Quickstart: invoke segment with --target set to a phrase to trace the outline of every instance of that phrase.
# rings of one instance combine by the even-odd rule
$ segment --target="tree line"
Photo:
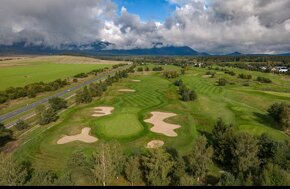
[[[225,123],[222,119],[218,119],[213,128],[212,132],[208,137],[202,136],[197,137],[189,152],[184,155],[180,155],[175,149],[170,148],[148,149],[144,151],[133,152],[129,154],[124,153],[121,144],[115,141],[108,142],[100,141],[98,150],[90,155],[86,155],[80,150],[73,153],[67,163],[67,173],[61,177],[51,171],[47,171],[32,169],[29,162],[16,163],[9,155],[0,154],[0,185],[73,185],[75,184],[71,178],[74,173],[85,176],[91,180],[95,185],[109,186],[114,184],[121,177],[125,178],[131,185],[142,184],[149,186],[206,186],[210,185],[225,186],[288,186],[290,183],[290,149],[287,143],[275,141],[265,133],[258,137],[254,137],[249,134],[238,131],[233,125]],[[210,175],[213,165],[218,166],[221,171],[220,176],[214,179],[210,179]]]
[[[90,87],[85,86],[82,90],[77,91],[75,100],[76,102],[76,104],[88,103],[92,102],[93,98],[102,96],[102,95],[107,89],[110,86],[114,83],[119,81],[122,78],[126,78],[128,77],[128,73],[130,73],[134,72],[134,67],[136,66],[131,66],[130,68],[122,71],[117,71],[115,75],[113,76],[108,76],[108,77],[104,82],[100,81],[97,85],[97,83],[93,83],[88,86]]]

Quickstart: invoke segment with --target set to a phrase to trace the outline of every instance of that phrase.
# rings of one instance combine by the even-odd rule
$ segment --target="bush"
[[[240,73],[238,77],[242,79],[252,79],[252,75],[247,75],[242,73],[241,75]]]
[[[16,126],[15,124],[16,129],[20,131],[21,130],[23,130],[27,128],[28,126],[28,124],[22,120],[18,120],[16,123]]]
[[[264,77],[257,77],[257,81],[258,81],[262,83],[271,83],[273,82],[269,79]]]
[[[159,66],[157,67],[155,67],[151,70],[156,71],[163,71],[163,67]]]
[[[80,73],[76,75],[75,74],[74,78],[84,78],[88,77],[88,74],[84,73]]]
[[[169,79],[171,78],[175,78],[179,77],[179,73],[178,75],[177,71],[164,71],[163,74],[163,76]]]
[[[218,86],[225,86],[227,82],[226,79],[222,78],[221,77],[218,81]]]
[[[137,70],[139,72],[143,72],[143,67],[138,67]]]
[[[58,97],[54,97],[54,98],[49,99],[49,104],[52,109],[56,111],[60,111],[59,110],[67,108],[67,101],[66,101],[63,99]]]

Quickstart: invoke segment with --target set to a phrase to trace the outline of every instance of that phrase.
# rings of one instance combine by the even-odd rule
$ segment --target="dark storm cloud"
[[[104,25],[102,20],[114,16],[114,11],[116,10],[116,6],[111,1],[97,0],[83,0],[85,1],[74,0],[1,0],[0,17],[1,30],[0,43],[8,44],[19,41],[24,40],[30,43],[43,43],[48,45],[57,46],[64,43],[81,43],[96,40],[100,31]]]
[[[4,0],[0,0],[0,44],[9,44],[19,41],[25,41],[28,43],[36,43],[56,46],[66,43],[76,43],[78,44],[90,42],[97,40],[105,40],[115,44],[115,48],[124,48],[128,49],[138,47],[150,47],[155,43],[162,43],[166,45],[187,45],[199,51],[207,51],[213,53],[226,53],[234,51],[240,51],[244,53],[277,53],[290,51],[290,0],[169,0],[167,1],[178,5],[176,9],[169,18],[162,23],[156,22],[145,22],[141,20],[139,16],[129,13],[124,6],[119,16],[117,13],[117,6],[110,0]]]

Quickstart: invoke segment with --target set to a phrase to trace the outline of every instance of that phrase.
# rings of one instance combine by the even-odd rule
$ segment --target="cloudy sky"
[[[198,51],[220,54],[238,51],[244,53],[279,53],[290,52],[290,0],[32,0],[31,0],[0,0],[0,44],[10,45],[16,42],[24,41],[28,44],[42,44],[49,46],[58,47],[62,44],[74,43],[79,45],[97,41],[106,41],[115,44],[115,48],[123,49],[140,48],[148,48],[157,43],[162,43],[166,45],[186,45]]]

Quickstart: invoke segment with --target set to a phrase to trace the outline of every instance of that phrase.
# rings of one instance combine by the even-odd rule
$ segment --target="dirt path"
[[[89,134],[91,130],[91,128],[85,127],[87,128],[83,128],[81,134],[76,135],[72,136],[65,136],[61,138],[61,139],[57,141],[57,144],[64,144],[76,141],[80,141],[86,143],[93,143],[99,140],[95,137],[89,135]]]
[[[177,134],[174,130],[179,128],[181,127],[180,125],[167,123],[164,120],[168,118],[176,116],[176,114],[172,113],[155,112],[151,112],[152,116],[153,115],[150,119],[144,120],[145,122],[150,123],[154,125],[155,126],[151,128],[152,133],[153,132],[163,134],[170,137],[176,137],[177,135]]]
[[[131,80],[134,82],[142,82],[139,80]]]
[[[94,109],[94,114],[91,116],[96,117],[100,117],[104,116],[111,115],[113,110],[114,110],[114,107],[97,107],[95,108]]]

